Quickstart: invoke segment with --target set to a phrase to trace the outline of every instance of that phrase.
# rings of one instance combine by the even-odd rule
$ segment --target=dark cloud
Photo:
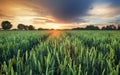
[[[109,3],[113,6],[120,6],[120,0],[96,0],[96,2],[101,3]]]
[[[79,17],[83,17],[83,16],[87,15],[87,11],[92,7],[92,3],[95,1],[92,0],[31,0],[31,2],[27,3],[26,1],[22,1],[23,3],[29,6],[31,6],[35,8],[34,10],[39,13],[40,12],[45,11],[45,14],[47,10],[47,14],[46,15],[50,14],[51,15],[56,19],[61,21],[62,22],[75,22],[77,19],[77,22]]]
[[[50,11],[54,17],[60,20],[62,20],[66,22],[71,22],[78,21],[78,18],[81,17],[85,16],[86,15],[88,10],[90,9],[93,2],[92,1],[94,0],[49,0],[49,7],[47,7],[51,10]]]
[[[111,6],[115,7],[119,7],[120,9],[119,5],[120,7],[120,0],[108,0],[106,1],[110,2]]]
[[[117,9],[117,11],[115,11],[115,15],[116,13],[114,20],[110,21],[113,23],[120,23],[120,0],[106,0],[110,2],[110,6],[114,8],[115,9]]]

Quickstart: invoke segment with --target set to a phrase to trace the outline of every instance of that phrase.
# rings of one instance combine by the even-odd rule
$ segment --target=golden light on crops
[[[50,36],[49,38],[53,39],[58,38],[62,37],[61,36],[62,31],[58,30],[51,30],[50,32],[49,30]]]

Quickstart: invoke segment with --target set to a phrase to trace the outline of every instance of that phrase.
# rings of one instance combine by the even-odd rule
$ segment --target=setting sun
[[[60,25],[58,24],[51,23],[47,23],[47,27],[48,25],[50,29],[61,29]]]
[[[120,0],[0,0],[0,56],[0,75],[120,75]]]
[[[54,24],[53,29],[59,29],[61,28],[57,25],[55,25]]]

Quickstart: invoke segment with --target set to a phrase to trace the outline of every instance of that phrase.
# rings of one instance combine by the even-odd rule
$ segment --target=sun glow
[[[58,24],[51,23],[47,23],[47,25],[49,28],[50,29],[61,29],[60,25]]]
[[[61,28],[57,25],[55,25],[54,24],[53,29],[59,29]]]

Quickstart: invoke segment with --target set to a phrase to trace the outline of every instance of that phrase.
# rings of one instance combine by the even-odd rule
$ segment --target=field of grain
[[[120,31],[91,31],[87,30],[79,31],[60,31],[54,30],[52,31],[0,31],[0,75],[120,75]]]

